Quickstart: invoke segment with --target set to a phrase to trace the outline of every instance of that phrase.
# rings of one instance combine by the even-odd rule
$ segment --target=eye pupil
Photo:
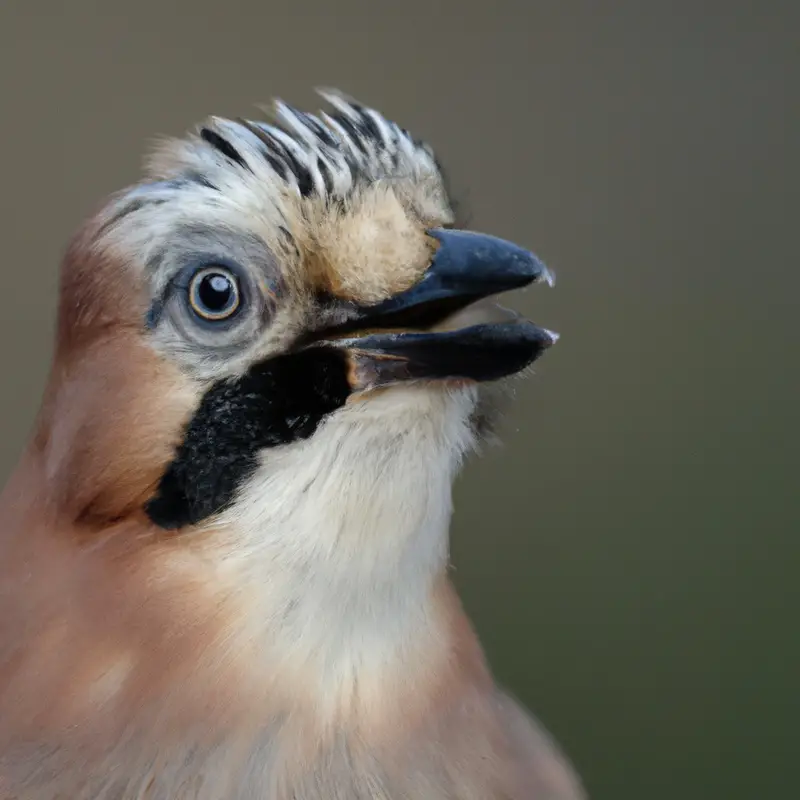
[[[211,321],[227,319],[235,313],[239,306],[240,300],[237,282],[232,275],[219,268],[204,269],[194,277],[190,290],[190,299],[193,310],[201,317]]]
[[[221,275],[206,275],[201,281],[199,289],[199,296],[204,306],[214,311],[223,311],[229,303],[233,294],[233,288],[229,279]]]

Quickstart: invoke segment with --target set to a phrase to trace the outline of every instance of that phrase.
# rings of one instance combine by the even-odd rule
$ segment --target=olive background
[[[536,711],[569,752],[594,798],[760,798],[795,795],[800,634],[797,462],[798,145],[800,130],[800,5],[795,2],[592,2],[369,1],[195,0],[116,2],[4,0],[0,7],[0,146],[2,261],[0,470],[5,478],[25,443],[46,376],[53,332],[58,262],[71,232],[109,193],[136,179],[142,156],[155,134],[179,134],[209,114],[248,115],[277,95],[300,107],[318,108],[312,87],[331,84],[378,108],[437,147],[472,226],[529,246],[557,271],[557,288],[535,287],[508,302],[563,336],[519,388],[503,430],[504,444],[471,461],[456,485],[453,548],[455,578],[499,679]]]

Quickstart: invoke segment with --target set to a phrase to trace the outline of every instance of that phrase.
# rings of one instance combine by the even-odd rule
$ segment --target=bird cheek
[[[169,460],[196,401],[196,392],[187,378],[145,346],[137,337],[117,335],[72,358],[67,369],[53,371],[58,377],[50,388],[38,439],[44,451],[48,488],[59,509],[76,521],[92,526],[101,526],[138,512]]]

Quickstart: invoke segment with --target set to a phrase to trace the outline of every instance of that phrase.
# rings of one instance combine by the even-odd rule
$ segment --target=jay
[[[139,183],[112,197],[72,239],[62,265],[56,342],[52,367],[30,442],[0,497],[0,792],[2,800],[445,800],[576,800],[585,796],[577,774],[544,728],[497,685],[447,574],[452,481],[465,456],[490,433],[508,383],[554,343],[557,336],[494,303],[494,295],[551,280],[553,276],[534,254],[503,239],[458,229],[443,172],[431,147],[379,113],[335,91],[324,91],[328,112],[310,115],[277,100],[269,121],[211,118],[189,135],[157,146]]]

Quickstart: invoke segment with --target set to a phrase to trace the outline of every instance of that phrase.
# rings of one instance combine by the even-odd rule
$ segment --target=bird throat
[[[310,437],[327,415],[344,405],[352,390],[347,379],[348,367],[344,353],[334,348],[318,347],[271,359],[255,365],[242,377],[217,383],[206,393],[184,432],[183,439],[160,481],[155,494],[144,507],[151,520],[161,528],[172,530],[197,524],[227,508],[235,498],[238,489],[257,470],[260,451]]]

